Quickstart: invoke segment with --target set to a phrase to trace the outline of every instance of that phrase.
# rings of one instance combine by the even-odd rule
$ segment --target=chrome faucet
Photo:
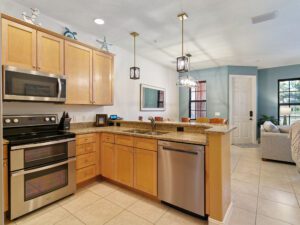
[[[148,119],[149,120],[151,121],[151,131],[154,132],[156,128],[156,126],[155,119],[151,116],[149,116]]]

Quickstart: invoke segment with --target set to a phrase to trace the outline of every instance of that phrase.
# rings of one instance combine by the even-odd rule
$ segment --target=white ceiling
[[[121,47],[132,50],[132,39],[128,33],[132,31],[140,32],[140,36],[137,40],[138,54],[155,61],[173,68],[175,67],[174,60],[181,54],[180,23],[176,17],[179,12],[184,11],[188,13],[189,18],[185,23],[186,52],[192,53],[191,66],[195,69],[225,65],[235,65],[256,66],[263,68],[300,63],[300,0],[294,0],[172,0],[50,0],[14,0],[17,2],[28,7],[37,7],[44,14],[77,27],[82,30],[101,37],[106,36],[108,41]],[[255,25],[251,24],[251,17],[274,11],[278,10],[278,18]],[[95,25],[93,20],[99,17],[105,19],[105,25],[101,26]]]

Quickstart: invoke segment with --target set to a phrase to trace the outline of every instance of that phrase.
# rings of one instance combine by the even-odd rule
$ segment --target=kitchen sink
[[[133,129],[130,130],[124,130],[124,132],[131,133],[144,134],[150,131],[147,130]]]
[[[150,131],[143,134],[150,135],[161,135],[166,134],[169,132],[165,132],[153,131],[154,132]]]
[[[139,134],[152,135],[161,135],[169,133],[167,132],[154,131],[144,130],[136,129],[133,129],[129,130],[124,130],[124,132],[131,133]]]

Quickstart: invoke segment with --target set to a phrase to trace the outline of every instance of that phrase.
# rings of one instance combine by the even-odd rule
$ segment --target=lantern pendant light
[[[181,22],[182,34],[181,32],[182,38],[182,52],[181,56],[177,58],[177,72],[181,73],[188,72],[189,70],[189,57],[185,56],[184,53],[184,19],[185,21],[188,17],[188,15],[184,12],[180,14],[178,14],[178,18]]]
[[[133,36],[134,42],[134,66],[130,68],[130,79],[131,79],[135,80],[140,79],[140,68],[138,67],[136,67],[136,47],[135,40],[137,36],[138,36],[140,35],[136,32],[129,33],[131,34],[129,35]]]

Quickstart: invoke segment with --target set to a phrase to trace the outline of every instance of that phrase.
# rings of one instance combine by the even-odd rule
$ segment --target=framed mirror
[[[141,84],[140,89],[140,110],[143,111],[163,111],[165,110],[166,98],[166,94],[165,89],[144,84]]]

